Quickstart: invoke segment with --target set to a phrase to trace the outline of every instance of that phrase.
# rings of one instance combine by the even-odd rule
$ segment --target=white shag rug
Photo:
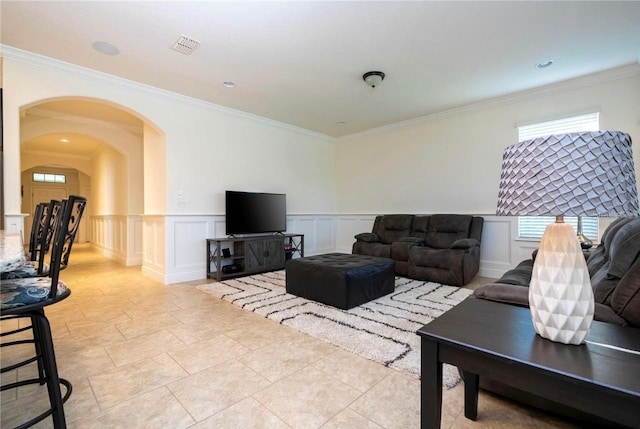
[[[397,277],[395,281],[395,292],[349,310],[343,310],[285,293],[285,271],[283,270],[197,286],[198,289],[314,337],[330,343],[369,359],[420,378],[420,337],[416,334],[417,330],[467,298],[473,292],[468,289]],[[443,370],[443,384],[449,388],[461,381],[456,367],[445,364]]]

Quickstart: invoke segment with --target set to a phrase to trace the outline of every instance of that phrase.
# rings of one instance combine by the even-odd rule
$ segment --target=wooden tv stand
[[[287,234],[279,234],[239,237],[216,238],[206,239],[207,269],[207,278],[214,278],[220,281],[224,279],[277,270],[284,269],[286,260],[296,257],[304,257],[304,234],[285,233]],[[223,268],[235,265],[236,269]],[[225,255],[228,249],[228,256]]]

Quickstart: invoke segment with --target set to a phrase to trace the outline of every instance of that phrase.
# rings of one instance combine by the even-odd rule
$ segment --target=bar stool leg
[[[66,422],[64,412],[62,395],[60,387],[60,381],[57,370],[50,325],[42,310],[39,316],[33,318],[37,320],[37,328],[40,341],[40,346],[43,353],[42,358],[44,369],[47,379],[47,385],[52,413],[53,424],[55,429],[61,429],[66,428]],[[66,387],[70,390],[70,385]],[[67,391],[67,396],[70,392],[71,391]]]

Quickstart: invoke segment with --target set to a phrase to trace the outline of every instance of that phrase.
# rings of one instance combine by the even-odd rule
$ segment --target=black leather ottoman
[[[286,264],[286,291],[291,294],[346,310],[393,292],[395,288],[395,264],[393,260],[389,259],[369,256],[338,253],[325,254],[289,260]]]

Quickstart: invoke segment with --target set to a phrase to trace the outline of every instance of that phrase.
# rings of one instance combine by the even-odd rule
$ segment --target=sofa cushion
[[[360,233],[356,235],[355,236],[356,240],[364,242],[371,243],[379,242],[381,240],[380,239],[377,234],[373,233]]]
[[[589,276],[593,277],[598,270],[606,263],[605,256],[605,251],[604,246],[601,241],[601,244],[590,252],[587,261],[587,267],[589,272]]]
[[[411,215],[384,215],[382,221],[384,228],[388,230],[396,230],[409,231],[411,227],[413,216]]]
[[[528,287],[531,279],[533,265],[534,261],[530,259],[523,261],[515,268],[506,272],[496,283],[516,285],[520,286],[524,286]]]
[[[473,216],[469,215],[437,214],[431,216],[426,237],[426,246],[439,249],[447,249],[457,240],[469,237],[469,230]]]
[[[626,326],[628,325],[627,321],[614,312],[612,308],[606,305],[602,304],[596,303],[594,309],[594,320],[604,322],[611,323],[622,326]]]
[[[608,271],[608,275],[612,277],[622,278],[637,258],[640,253],[640,218],[636,218],[623,225],[617,232],[613,238],[609,247],[609,257],[611,262]]]
[[[418,215],[414,217],[412,227],[412,231],[411,235],[417,237],[425,239],[428,231],[429,223],[431,216],[427,215]]]
[[[607,273],[609,266],[609,262],[608,262],[591,277],[591,283],[593,290],[595,303],[601,303],[609,306],[611,301],[611,296],[618,284],[620,279],[615,277],[608,276]]]
[[[409,261],[409,252],[410,248],[416,244],[412,241],[399,241],[391,244],[391,258],[397,261]]]
[[[416,266],[423,267],[447,269],[452,269],[461,264],[462,260],[460,256],[465,252],[461,250],[441,249],[434,249],[427,247],[422,247],[418,246],[410,248],[410,261]]]
[[[605,260],[608,260],[610,258],[609,251],[611,243],[619,230],[634,218],[625,217],[621,217],[612,222],[603,234],[601,241],[605,249]]]
[[[522,286],[506,284],[493,283],[479,287],[474,292],[475,297],[508,304],[527,307],[529,304],[528,296],[529,290],[528,286]]]
[[[413,218],[413,215],[384,215],[382,218],[381,226],[378,231],[378,234],[382,243],[389,244],[396,241],[403,237],[410,235]]]
[[[611,296],[611,308],[619,315],[629,322],[633,326],[640,326],[640,258],[638,258],[618,283]]]
[[[375,243],[369,243],[361,241],[356,241],[353,245],[352,250],[353,254],[365,255],[386,258],[391,258],[391,244]]]
[[[475,239],[468,238],[465,238],[457,240],[451,245],[450,249],[468,249],[472,247],[479,247],[480,243]]]

